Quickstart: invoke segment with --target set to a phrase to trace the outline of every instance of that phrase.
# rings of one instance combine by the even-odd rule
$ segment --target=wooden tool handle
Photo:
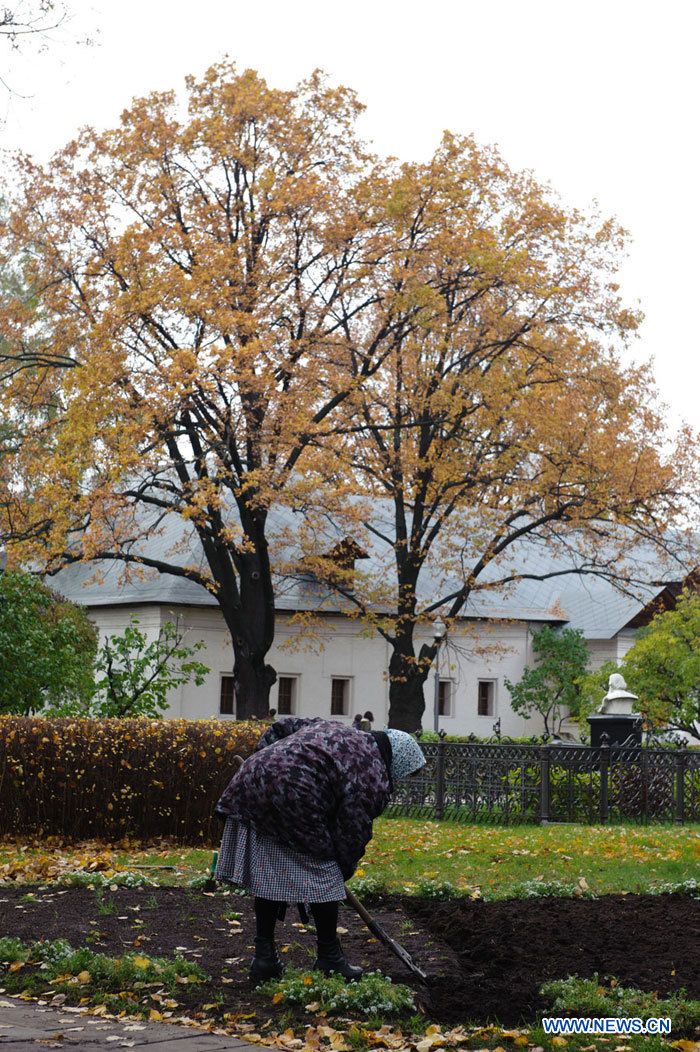
[[[386,931],[375,921],[362,904],[350,890],[346,888],[346,897],[348,902],[351,906],[358,914],[372,934],[381,941],[388,945],[391,940]]]
[[[346,897],[348,902],[359,915],[368,927],[372,927],[374,930],[375,925],[371,916],[362,904],[357,898],[351,890],[346,887]]]

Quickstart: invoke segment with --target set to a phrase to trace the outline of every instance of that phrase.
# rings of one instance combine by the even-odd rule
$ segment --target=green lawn
[[[486,897],[507,897],[512,886],[538,878],[574,883],[583,876],[594,893],[641,892],[654,883],[684,880],[698,876],[700,859],[700,827],[668,826],[645,827],[568,825],[540,827],[495,827],[390,819],[376,824],[374,839],[357,875],[382,877],[393,886],[409,889],[422,880],[450,881],[464,890],[477,889]]]
[[[356,876],[378,878],[394,889],[411,891],[423,880],[449,881],[467,892],[480,892],[486,897],[507,897],[515,885],[538,878],[573,883],[583,876],[593,893],[642,891],[654,884],[686,880],[700,873],[700,826],[600,826],[499,827],[391,818],[375,823],[375,834]],[[192,849],[163,844],[138,849],[129,845],[106,846],[93,842],[60,847],[49,842],[6,842],[0,843],[0,875],[33,882],[49,879],[60,869],[100,868],[105,869],[174,866],[175,870],[141,869],[162,883],[181,883],[206,870],[211,864],[212,848]]]

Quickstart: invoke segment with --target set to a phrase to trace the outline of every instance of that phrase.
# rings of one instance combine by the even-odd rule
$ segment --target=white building
[[[504,680],[518,682],[526,665],[532,664],[531,634],[544,624],[581,629],[588,643],[594,668],[609,660],[620,660],[633,643],[636,627],[648,620],[655,605],[671,599],[677,585],[657,585],[641,590],[636,598],[621,593],[603,578],[570,574],[543,580],[520,580],[506,596],[491,592],[477,593],[440,653],[440,725],[447,733],[489,736],[497,719],[503,736],[540,734],[543,725],[536,719],[527,720],[513,713]],[[386,725],[389,687],[386,675],[391,651],[385,640],[344,615],[337,599],[302,580],[278,593],[276,639],[267,659],[279,674],[269,701],[279,714],[331,717],[346,721],[368,709],[374,713],[377,729]],[[76,564],[60,572],[49,583],[72,601],[85,605],[102,637],[122,631],[133,616],[149,637],[156,637],[164,622],[178,620],[188,642],[204,641],[204,649],[196,656],[212,670],[201,688],[191,684],[171,692],[167,716],[188,718],[235,717],[232,674],[233,654],[231,639],[214,597],[201,586],[180,577],[140,571],[125,580],[120,563]],[[305,639],[291,619],[301,610],[316,611],[320,627],[314,640]],[[434,677],[432,672],[425,689],[426,709],[422,724],[429,730],[433,724]],[[173,536],[166,534],[149,541],[156,557],[173,550]],[[524,555],[529,573],[542,566],[548,555],[528,549]],[[179,557],[183,563],[193,561],[192,544]]]

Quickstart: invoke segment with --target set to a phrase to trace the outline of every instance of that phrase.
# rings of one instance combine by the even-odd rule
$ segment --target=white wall
[[[139,620],[138,628],[145,635],[148,642],[155,641],[158,637],[163,620],[160,607],[155,605],[149,606],[144,605],[139,607],[93,607],[88,610],[88,617],[98,631],[98,646],[107,637],[114,634],[121,634],[127,626],[132,616]]]
[[[297,715],[330,717],[331,681],[334,676],[350,679],[349,715],[339,718],[349,723],[355,713],[372,710],[377,730],[386,725],[389,693],[386,675],[390,653],[389,645],[377,634],[367,637],[358,623],[336,616],[325,618],[317,639],[292,648],[284,644],[299,642],[299,630],[290,623],[289,615],[279,614],[276,640],[267,658],[280,676],[297,676]],[[531,657],[529,627],[524,623],[489,624],[472,622],[441,650],[440,677],[451,681],[454,715],[440,718],[440,725],[447,733],[491,736],[494,721],[500,717],[502,734],[513,736],[539,734],[543,728],[540,719],[525,720],[512,712],[504,678],[517,682]],[[219,716],[220,676],[231,674],[234,659],[230,638],[220,613],[214,608],[182,607],[175,609],[155,606],[91,608],[90,615],[102,635],[122,629],[132,613],[139,617],[142,629],[151,637],[157,633],[159,624],[179,617],[181,627],[187,631],[186,642],[204,641],[205,646],[196,657],[212,670],[201,687],[190,684],[172,692],[167,716],[205,719]],[[490,717],[477,715],[478,680],[493,680],[495,711]],[[423,719],[424,729],[433,729],[434,673],[432,669],[425,688],[426,710]],[[277,684],[271,690],[270,705],[277,709]]]
[[[635,643],[637,636],[636,630],[632,629],[624,629],[614,637],[616,644],[616,659],[619,664]]]
[[[592,672],[596,670],[609,661],[618,661],[617,642],[615,637],[609,640],[588,640],[588,646],[590,657],[590,662],[589,667]]]
[[[634,644],[636,637],[635,629],[624,629],[615,636],[607,640],[588,640],[587,645],[591,656],[590,667],[593,671],[599,668],[608,661],[613,661],[619,664]]]
[[[334,676],[350,679],[349,713],[340,720],[350,722],[354,714],[369,709],[374,713],[376,729],[387,725],[389,692],[387,676],[391,647],[377,634],[365,636],[361,625],[338,616],[327,616],[312,638],[304,640],[288,615],[278,614],[276,638],[267,658],[279,675],[296,677],[296,715],[331,717],[331,682]],[[476,734],[483,737],[492,735],[495,719],[500,718],[502,735],[515,736],[539,734],[544,729],[540,718],[525,719],[513,713],[504,680],[519,681],[525,666],[532,663],[531,630],[525,622],[470,622],[448,640],[440,655],[440,678],[451,680],[453,716],[440,717],[440,727],[450,734]],[[233,653],[230,636],[217,608],[148,606],[92,607],[89,614],[101,637],[123,629],[132,615],[138,617],[141,629],[149,639],[155,639],[163,622],[179,619],[189,645],[202,640],[205,646],[196,657],[212,670],[201,687],[189,684],[170,692],[168,717],[203,718],[219,717],[220,677],[232,673]],[[620,661],[635,640],[634,631],[622,632],[609,640],[590,640],[591,668],[598,668],[607,660]],[[477,708],[478,680],[489,680],[494,682],[494,715],[479,716]],[[426,708],[423,718],[424,730],[433,728],[434,668],[424,688]],[[278,684],[272,686],[270,705],[277,709]],[[425,638],[416,638],[416,653]]]

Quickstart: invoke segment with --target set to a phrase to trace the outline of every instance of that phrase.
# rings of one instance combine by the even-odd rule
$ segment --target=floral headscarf
[[[426,762],[424,755],[416,739],[409,733],[389,728],[386,732],[389,739],[392,751],[391,770],[392,781],[396,782],[407,777],[424,766]]]

